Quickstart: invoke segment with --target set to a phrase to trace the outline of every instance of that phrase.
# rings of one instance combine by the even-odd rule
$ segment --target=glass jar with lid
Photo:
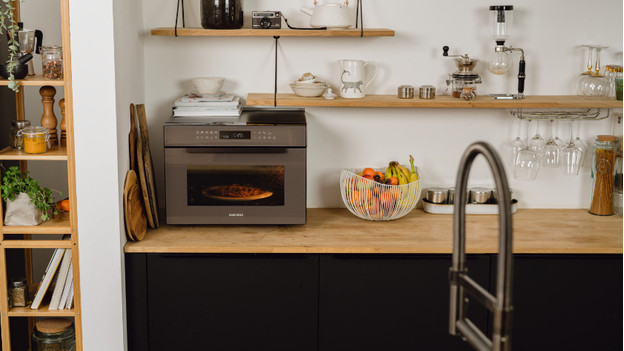
[[[63,79],[63,70],[62,47],[60,46],[46,46],[42,48],[42,69],[44,78],[49,79]]]
[[[591,172],[590,199],[589,213],[596,215],[601,215],[606,216],[614,214],[613,197],[614,193],[615,173],[615,168],[617,153],[617,137],[610,135],[598,135],[594,145],[594,152]]]
[[[25,278],[20,278],[16,279],[11,279],[9,283],[9,307],[24,307],[29,303],[28,299],[29,295],[28,286],[27,282]]]
[[[30,121],[26,120],[13,120],[11,123],[10,136],[9,134],[10,145],[11,149],[16,150],[23,150],[23,136],[21,135],[18,136],[18,132],[26,127],[30,126]]]
[[[35,154],[45,153],[48,148],[49,135],[47,129],[43,127],[39,126],[30,127],[26,127],[17,133],[18,136],[23,136],[23,140],[24,152],[28,153]]]
[[[70,320],[62,318],[49,318],[37,321],[36,324],[35,330],[32,335],[32,341],[33,351],[76,351],[75,338],[75,332],[73,324]]]

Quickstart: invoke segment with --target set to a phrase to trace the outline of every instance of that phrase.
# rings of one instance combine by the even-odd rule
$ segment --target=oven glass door
[[[306,187],[305,148],[226,148],[212,147],[210,148],[165,148],[166,180],[167,222],[172,224],[305,224]]]

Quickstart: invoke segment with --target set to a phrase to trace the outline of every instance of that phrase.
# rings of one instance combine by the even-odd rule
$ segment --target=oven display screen
[[[249,131],[220,131],[219,134],[220,139],[251,139],[251,132]]]

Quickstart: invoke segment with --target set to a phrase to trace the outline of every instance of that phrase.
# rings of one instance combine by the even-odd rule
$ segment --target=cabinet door
[[[319,341],[321,351],[338,350],[394,350],[472,350],[457,337],[448,335],[449,293],[448,271],[451,264],[451,255],[322,255],[320,264]],[[468,265],[471,277],[487,287],[490,261],[487,256],[469,256]],[[472,305],[469,312],[470,318],[485,331],[488,315],[485,309]]]
[[[168,255],[152,254],[147,257],[148,278],[149,350],[317,350],[318,307],[318,257],[302,255],[257,255],[253,254],[235,255]]]
[[[514,312],[512,345],[514,350],[622,350],[623,323],[622,255],[516,255],[514,262],[514,294],[513,298]]]

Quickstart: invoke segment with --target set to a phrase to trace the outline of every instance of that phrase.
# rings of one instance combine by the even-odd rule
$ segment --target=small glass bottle
[[[26,120],[13,120],[11,123],[10,136],[9,134],[10,145],[11,149],[16,150],[23,150],[23,136],[20,134],[18,137],[18,132],[26,127],[31,125],[30,121]]]
[[[464,86],[462,91],[460,95],[460,99],[470,101],[470,100],[474,100],[476,96],[476,94],[473,89],[473,87],[465,86]]]
[[[25,307],[28,303],[28,286],[25,278],[20,278],[18,279],[14,279],[10,280],[9,285],[9,307]]]
[[[42,69],[44,78],[49,79],[63,79],[63,70],[62,47],[60,46],[46,46],[42,48]]]
[[[614,214],[614,203],[613,199],[614,193],[615,171],[615,166],[617,154],[617,137],[610,135],[598,135],[594,145],[594,152],[591,173],[590,198],[589,213],[596,215],[608,216]]]

